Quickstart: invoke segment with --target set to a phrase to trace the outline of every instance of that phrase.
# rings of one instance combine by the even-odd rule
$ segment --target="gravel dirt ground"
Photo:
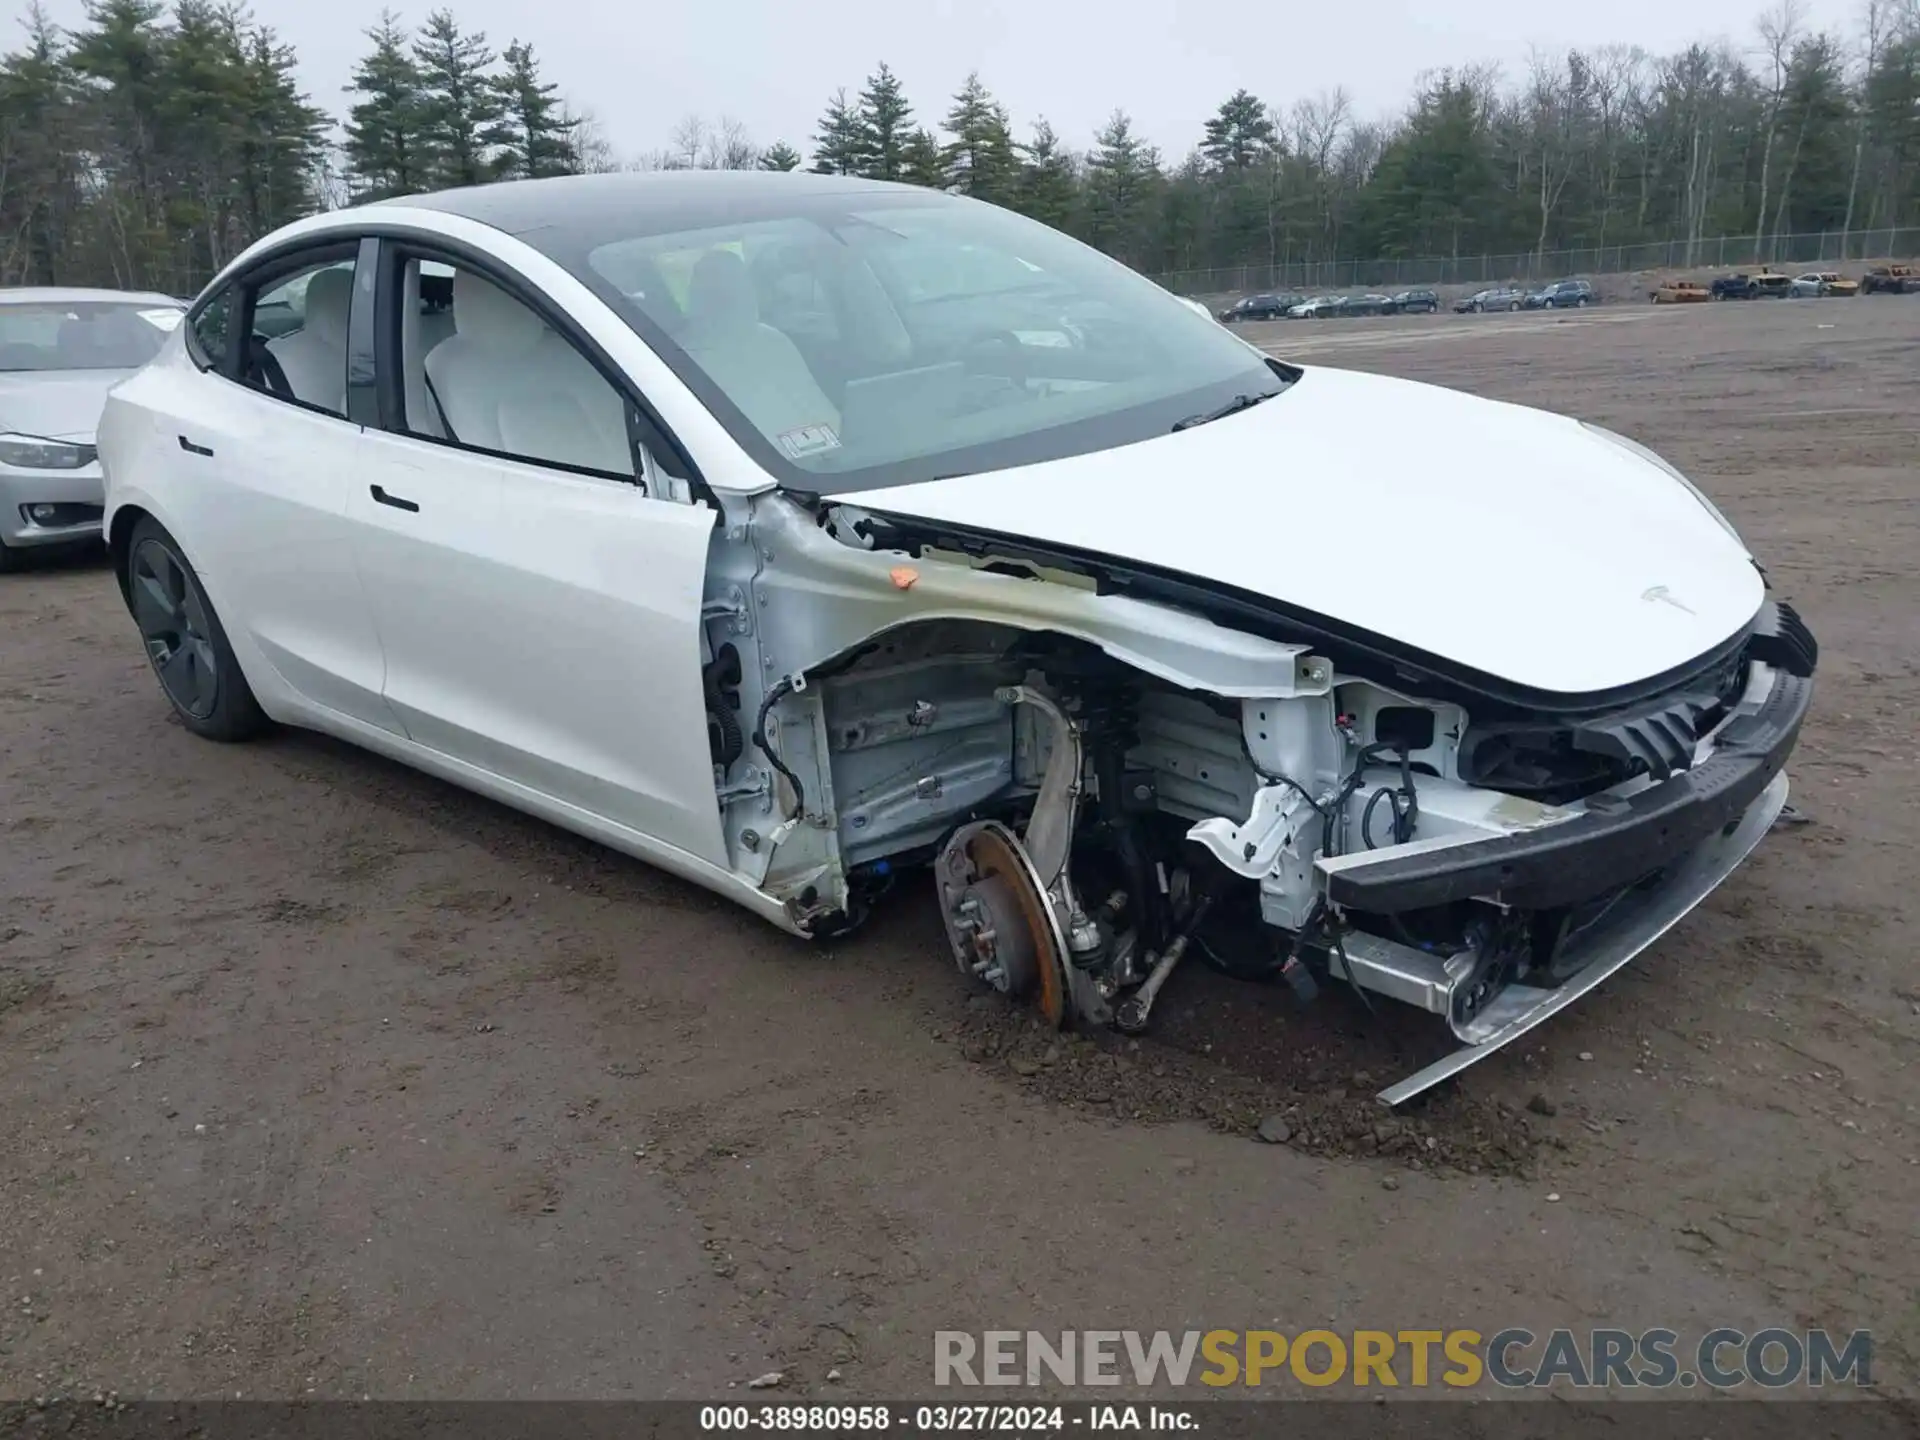
[[[1920,981],[1913,958],[1920,831],[1920,409],[1920,301],[1877,299],[1247,327],[1248,338],[1303,360],[1386,371],[1585,415],[1654,445],[1698,480],[1738,524],[1824,643],[1819,697],[1792,771],[1806,825],[1782,827],[1706,906],[1598,993],[1406,1115],[1388,1118],[1367,1088],[1427,1057],[1431,1034],[1331,993],[1313,1008],[1185,966],[1143,1042],[1055,1040],[961,984],[925,885],[907,884],[856,939],[813,949],[651,869],[364,754],[300,733],[231,749],[196,741],[171,720],[101,563],[48,564],[0,583],[0,1395],[710,1397],[772,1369],[813,1395],[926,1395],[935,1329],[1443,1326],[1871,1327],[1882,1388],[1912,1394],[1920,1335]],[[1441,572],[1381,515],[1367,527]],[[1258,1144],[1257,1122],[1278,1114],[1288,1138]]]

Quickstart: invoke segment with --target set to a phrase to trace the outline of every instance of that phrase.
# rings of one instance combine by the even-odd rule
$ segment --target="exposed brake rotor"
[[[976,821],[960,828],[943,849],[934,868],[946,932],[960,970],[1014,999],[1032,998],[1051,1027],[1062,1028],[1068,1023],[1066,940],[1037,870],[1017,835],[997,821]]]

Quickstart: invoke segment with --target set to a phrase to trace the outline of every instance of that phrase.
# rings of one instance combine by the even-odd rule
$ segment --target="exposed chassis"
[[[1753,850],[1785,803],[1784,765],[1810,701],[1815,643],[1787,606],[1768,603],[1743,632],[1680,673],[1561,705],[1320,618],[1285,613],[1202,582],[998,536],[930,529],[858,508],[772,493],[730,509],[709,563],[702,643],[712,699],[735,714],[711,718],[724,841],[736,873],[797,932],[832,934],[862,919],[868,898],[905,867],[931,861],[956,963],[976,980],[1033,1000],[1053,1023],[1145,1028],[1156,995],[1202,931],[1237,901],[1253,907],[1275,952],[1251,970],[1290,981],[1306,999],[1327,983],[1347,984],[1440,1015],[1463,1048],[1379,1093],[1395,1105],[1469,1066],[1592,990],[1694,908]],[[1581,780],[1531,791],[1476,774],[1489,733],[1501,746],[1559,745]]]

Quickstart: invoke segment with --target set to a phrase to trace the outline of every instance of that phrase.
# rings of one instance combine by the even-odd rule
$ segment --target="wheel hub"
[[[943,849],[935,867],[945,929],[960,971],[1013,999],[1033,999],[1048,1022],[1057,1027],[1067,1023],[1065,944],[1053,907],[1019,838],[998,822],[982,821],[962,827]]]

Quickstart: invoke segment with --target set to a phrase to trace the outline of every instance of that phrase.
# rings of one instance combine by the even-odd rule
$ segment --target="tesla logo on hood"
[[[1690,614],[1697,614],[1697,612],[1673,595],[1666,585],[1656,585],[1643,592],[1641,599],[1650,602],[1663,602]]]

